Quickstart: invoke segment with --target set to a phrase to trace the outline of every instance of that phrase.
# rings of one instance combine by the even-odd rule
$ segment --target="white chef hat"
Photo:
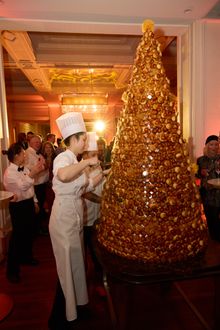
[[[96,132],[88,132],[87,135],[87,142],[88,148],[87,146],[86,151],[96,151],[98,150],[97,143],[97,139]]]
[[[81,132],[86,132],[86,129],[82,114],[83,113],[77,112],[69,112],[62,115],[56,119],[56,122],[59,129],[64,140],[65,139],[74,134]]]

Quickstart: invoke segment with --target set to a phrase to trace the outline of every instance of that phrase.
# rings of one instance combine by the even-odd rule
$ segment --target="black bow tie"
[[[17,170],[19,171],[19,172],[24,170],[24,165],[23,167],[19,166]]]
[[[40,151],[36,151],[36,154],[39,155],[42,153]]]

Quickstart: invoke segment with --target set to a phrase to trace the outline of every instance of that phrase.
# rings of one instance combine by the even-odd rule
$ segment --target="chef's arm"
[[[89,181],[89,183],[86,187],[85,189],[85,193],[92,191],[100,182],[101,184],[101,182],[103,178],[103,172],[100,172],[99,174],[94,177],[91,178],[91,176],[88,181]]]
[[[78,163],[69,165],[64,167],[59,168],[57,172],[58,179],[63,182],[69,182],[77,178],[86,167],[94,165],[99,162],[98,161],[97,157],[93,157],[93,158],[83,160]]]
[[[100,172],[99,174],[92,178],[89,178],[89,181],[90,179],[94,188],[102,181],[104,174],[103,176],[103,172]]]

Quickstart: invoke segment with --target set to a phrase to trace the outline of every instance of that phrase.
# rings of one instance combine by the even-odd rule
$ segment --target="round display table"
[[[210,239],[206,252],[197,259],[173,265],[165,264],[160,267],[151,265],[144,263],[127,259],[110,252],[99,243],[96,231],[94,227],[93,236],[93,243],[97,257],[103,269],[103,282],[107,295],[107,300],[113,328],[119,330],[124,330],[133,329],[135,325],[139,322],[135,315],[139,315],[144,320],[143,325],[140,329],[146,329],[146,325],[148,321],[147,312],[145,309],[138,310],[138,306],[141,308],[141,303],[138,305],[139,297],[141,302],[148,298],[142,295],[142,301],[140,297],[145,287],[158,284],[160,286],[162,294],[169,293],[170,285],[174,285],[185,302],[195,315],[203,327],[207,330],[213,329],[207,322],[199,311],[182,289],[180,283],[189,280],[195,280],[206,277],[212,277],[214,284],[214,319],[215,329],[220,329],[220,244]],[[139,284],[142,289],[138,290]]]
[[[0,191],[0,201],[8,200],[12,198],[14,194],[12,192],[4,191]]]

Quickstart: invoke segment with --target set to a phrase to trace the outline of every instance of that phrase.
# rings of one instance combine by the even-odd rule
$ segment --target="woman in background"
[[[54,159],[56,156],[54,145],[51,142],[47,141],[43,143],[42,148],[42,155],[44,156],[46,163],[46,167],[48,168],[49,172],[49,179],[46,185],[46,194],[44,206],[45,211],[47,214],[49,220],[49,216],[50,216],[53,203],[55,195],[54,196],[54,192],[52,188],[53,170],[53,163]],[[47,225],[48,227],[48,222]]]
[[[219,137],[215,135],[211,135],[206,139],[205,144],[204,155],[197,159],[198,170],[197,177],[201,179],[200,192],[205,214],[207,221],[209,232],[211,239],[216,240],[220,242],[220,189],[217,189],[208,184],[208,180],[218,178],[218,168],[220,165],[219,142]]]

